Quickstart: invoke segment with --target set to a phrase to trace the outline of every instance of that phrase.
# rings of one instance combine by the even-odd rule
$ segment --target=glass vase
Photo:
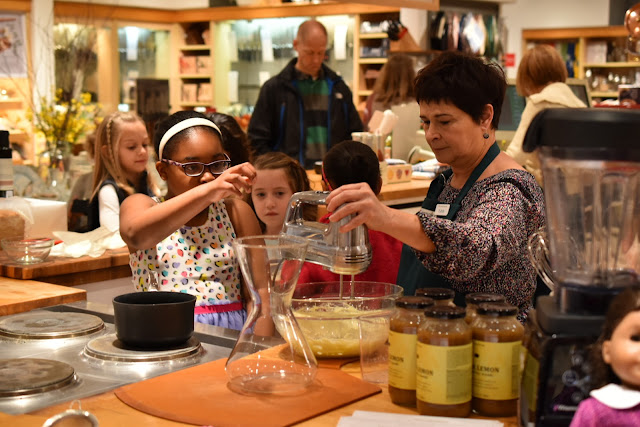
[[[297,392],[313,383],[317,372],[317,362],[291,310],[291,302],[294,289],[304,261],[308,244],[307,240],[298,237],[281,235],[242,237],[232,243],[246,284],[250,292],[251,300],[247,305],[248,316],[226,364],[229,389],[242,393],[292,393]]]
[[[42,153],[40,160],[41,176],[46,185],[46,193],[39,196],[43,197],[66,201],[70,193],[68,171],[69,155],[63,147],[63,143],[57,143],[55,144],[49,144],[51,148]]]

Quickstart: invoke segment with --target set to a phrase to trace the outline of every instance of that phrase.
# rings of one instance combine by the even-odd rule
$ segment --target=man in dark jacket
[[[298,54],[280,73],[267,81],[261,89],[248,129],[249,138],[257,154],[273,151],[281,151],[296,159],[307,169],[312,169],[315,161],[321,160],[330,147],[346,139],[351,139],[351,132],[363,131],[363,125],[352,100],[352,93],[341,77],[323,63],[327,44],[327,31],[319,21],[309,20],[300,25],[293,45]]]

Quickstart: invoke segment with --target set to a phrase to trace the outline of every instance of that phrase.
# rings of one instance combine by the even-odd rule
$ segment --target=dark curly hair
[[[246,134],[233,116],[222,113],[215,112],[206,114],[220,129],[222,134],[222,143],[224,151],[227,153],[231,160],[231,167],[243,163],[252,161],[254,154]]]
[[[415,81],[416,102],[437,103],[442,101],[451,103],[469,115],[475,122],[480,123],[485,105],[489,104],[493,106],[494,113],[492,123],[493,128],[497,129],[506,90],[505,74],[501,67],[495,62],[488,62],[483,59],[460,52],[454,51],[447,51],[441,53],[418,72]]]

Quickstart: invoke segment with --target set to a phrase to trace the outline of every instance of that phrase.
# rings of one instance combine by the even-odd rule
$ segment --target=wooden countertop
[[[18,264],[11,261],[4,252],[0,250],[0,275],[5,277],[24,280],[36,279],[44,282],[71,286],[100,281],[120,278],[130,276],[129,255],[127,247],[105,251],[103,255],[95,258],[87,256],[76,258],[50,256],[42,263],[27,265]]]
[[[19,313],[38,308],[79,301],[87,299],[85,290],[28,280],[22,280],[0,277],[0,316]]]
[[[101,427],[120,427],[124,425],[131,425],[149,427],[174,427],[188,425],[149,415],[131,408],[116,397],[113,391],[80,400],[83,409],[93,413],[99,420]],[[351,416],[355,410],[361,410],[405,414],[418,415],[417,410],[393,404],[389,397],[387,387],[383,385],[381,393],[372,396],[334,410],[298,424],[304,427],[317,427],[336,426],[341,416]],[[40,410],[28,415],[22,415],[5,418],[0,413],[0,425],[5,421],[11,421],[11,425],[29,427],[40,427],[46,418],[61,412],[69,408],[70,403],[64,403]],[[346,372],[359,377],[359,363],[352,363],[341,368]],[[507,427],[514,427],[518,425],[515,416],[498,419]],[[483,419],[487,418],[472,414],[471,418]]]
[[[409,182],[397,183],[383,185],[380,193],[378,196],[379,200],[388,205],[414,204],[415,203],[420,204],[424,199],[430,186],[431,180],[417,179],[413,179]],[[322,176],[309,169],[307,172],[312,190],[322,190],[321,182]]]

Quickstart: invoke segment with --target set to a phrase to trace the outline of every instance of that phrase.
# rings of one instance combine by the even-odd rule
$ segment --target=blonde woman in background
[[[374,85],[372,94],[368,97],[365,108],[363,120],[366,126],[376,110],[383,111],[390,108],[395,105],[399,105],[405,103],[415,103],[414,80],[416,75],[414,61],[410,56],[403,54],[397,54],[391,56],[382,68],[378,77]]]
[[[542,185],[542,176],[537,152],[525,153],[522,149],[523,141],[530,123],[537,113],[547,108],[583,108],[587,106],[576,96],[565,82],[568,74],[563,59],[554,47],[540,44],[525,53],[519,65],[516,81],[516,91],[522,96],[526,97],[526,105],[516,132],[506,151],[512,157],[527,170],[533,174],[538,182]]]
[[[151,196],[159,196],[159,190],[150,178],[147,167],[150,141],[143,120],[133,112],[115,112],[104,118],[97,130],[95,137],[95,166],[93,178],[93,190],[92,205],[93,213],[89,230],[95,229],[99,226],[105,226],[111,231],[119,231],[119,224],[120,206],[126,197],[135,193],[140,193]]]

